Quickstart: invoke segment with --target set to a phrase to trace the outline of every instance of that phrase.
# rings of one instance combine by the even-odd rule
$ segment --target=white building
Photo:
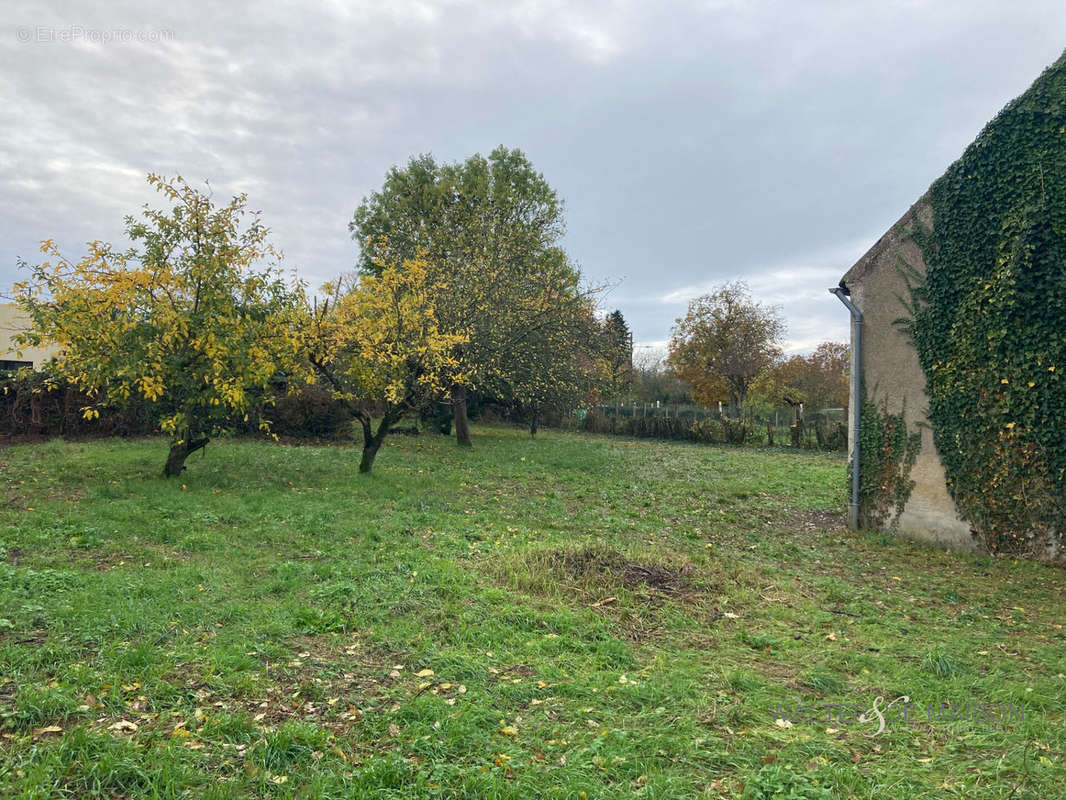
[[[38,369],[53,356],[55,351],[51,348],[21,347],[14,342],[14,336],[30,327],[29,316],[15,304],[0,304],[0,372],[16,369],[23,366],[31,366]]]

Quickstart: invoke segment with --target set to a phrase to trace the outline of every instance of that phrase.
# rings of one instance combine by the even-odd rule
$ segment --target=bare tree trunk
[[[538,429],[539,421],[539,412],[534,412],[530,418],[529,425],[529,429],[531,438],[535,437]]]
[[[365,441],[359,466],[359,472],[363,474],[369,474],[372,470],[373,464],[382,442],[374,438]]]
[[[399,418],[400,415],[390,411],[385,414],[376,432],[373,432],[372,420],[368,416],[360,417],[359,420],[363,428],[364,440],[362,455],[358,471],[363,474],[370,474],[375,458],[391,428]]]
[[[472,446],[467,415],[467,391],[465,386],[453,385],[451,395],[457,445],[465,447]]]
[[[205,447],[209,441],[209,437],[198,437],[187,430],[183,438],[172,443],[164,469],[163,473],[165,477],[177,477],[185,468],[185,462],[189,455]]]

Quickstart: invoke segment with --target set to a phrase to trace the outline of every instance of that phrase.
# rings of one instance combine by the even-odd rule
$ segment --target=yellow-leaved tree
[[[158,408],[160,428],[173,438],[163,474],[178,476],[188,455],[202,448],[233,416],[246,410],[256,394],[264,392],[293,344],[291,321],[299,293],[285,281],[277,266],[279,257],[267,240],[268,232],[255,214],[247,215],[245,195],[239,195],[223,206],[213,204],[209,193],[190,186],[181,178],[168,179],[152,174],[147,181],[173,205],[169,212],[145,208],[142,220],[126,217],[126,232],[133,246],[124,251],[102,242],[89,242],[86,255],[76,262],[66,259],[52,240],[43,242],[41,250],[50,260],[30,268],[31,279],[15,285],[16,302],[30,314],[34,326],[21,337],[24,344],[52,343],[60,349],[55,366],[67,379],[91,395],[95,402],[82,410],[87,418],[98,417],[103,406],[124,404],[139,395]]]
[[[410,259],[399,265],[381,266],[376,275],[363,275],[355,287],[344,293],[337,284],[324,287],[329,300],[305,302],[298,334],[300,353],[297,369],[307,381],[319,381],[331,389],[334,397],[346,404],[363,428],[363,448],[359,472],[370,473],[376,456],[391,428],[407,413],[416,411],[441,397],[451,384],[462,379],[454,350],[467,340],[463,335],[442,333],[438,326],[433,298],[427,288],[428,265],[420,258]]]

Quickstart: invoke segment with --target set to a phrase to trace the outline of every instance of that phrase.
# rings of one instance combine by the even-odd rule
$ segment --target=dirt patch
[[[796,512],[786,519],[781,526],[791,530],[817,531],[832,530],[846,527],[846,517],[842,512],[830,511],[805,510]]]
[[[554,610],[560,603],[590,609],[603,618],[620,637],[641,643],[679,634],[675,610],[683,606],[686,620],[700,619],[709,627],[722,617],[716,597],[722,592],[721,574],[677,554],[627,553],[600,545],[581,548],[548,549],[506,554],[486,564],[486,569],[503,588],[537,597],[537,607]]]
[[[675,594],[690,586],[691,566],[673,566],[642,563],[625,559],[622,555],[615,552],[588,548],[580,551],[559,551],[551,553],[547,560],[550,567],[580,581],[596,580],[619,584],[628,589],[650,588],[666,594]]]

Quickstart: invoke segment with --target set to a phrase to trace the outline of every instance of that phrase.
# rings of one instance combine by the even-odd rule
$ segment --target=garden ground
[[[163,440],[52,442],[0,449],[0,794],[7,797],[729,798],[1063,798],[1066,656],[1064,573],[1050,567],[924,549],[889,537],[851,532],[842,526],[846,465],[839,456],[650,442],[546,432],[533,441],[517,430],[481,427],[470,452],[437,435],[390,438],[371,477],[357,476],[358,448],[231,441],[213,442],[177,481],[157,477],[167,448]],[[852,713],[905,695],[884,718],[862,722]]]

